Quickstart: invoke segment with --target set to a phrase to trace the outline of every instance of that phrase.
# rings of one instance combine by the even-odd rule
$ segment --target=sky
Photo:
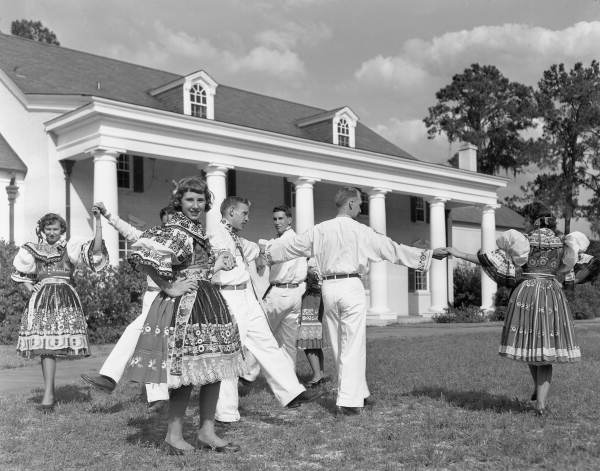
[[[563,62],[571,67],[577,61],[587,64],[600,56],[600,0],[136,0],[0,0],[0,31],[10,33],[10,22],[16,19],[38,20],[55,32],[62,46],[182,74],[204,69],[219,83],[327,109],[349,106],[362,122],[421,160],[443,162],[457,150],[457,144],[450,145],[444,136],[429,141],[422,120],[435,102],[435,92],[450,83],[453,76],[476,62],[495,65],[510,79],[534,86],[551,64]]]

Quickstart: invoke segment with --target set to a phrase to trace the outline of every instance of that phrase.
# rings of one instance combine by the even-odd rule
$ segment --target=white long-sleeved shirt
[[[235,256],[236,265],[231,271],[221,270],[214,275],[211,281],[216,284],[223,285],[237,285],[250,282],[250,274],[246,263],[250,263],[258,257],[259,251],[258,245],[243,238],[238,236],[243,254],[237,249],[235,241],[232,235],[223,223],[219,223],[214,225],[207,233],[212,248],[218,251],[226,250],[230,252]]]
[[[129,243],[133,243],[139,240],[143,232],[142,230],[138,229],[132,225],[123,220],[119,217],[115,215],[109,214],[107,218],[109,224],[115,228]],[[157,285],[150,276],[147,276],[147,290],[152,291],[157,291],[161,289]]]
[[[324,276],[336,274],[368,273],[369,263],[384,260],[422,271],[429,270],[433,251],[408,246],[396,243],[390,238],[376,232],[371,228],[354,220],[349,217],[339,216],[314,226],[304,233],[289,239],[275,239],[267,247],[266,251],[267,257],[273,263],[281,262],[298,257],[309,257],[314,256],[320,273]]]
[[[271,284],[290,283],[300,283],[305,281],[307,272],[307,261],[305,257],[300,257],[291,260],[274,264],[270,266],[269,281]],[[277,239],[286,240],[293,239],[296,235],[295,231],[289,227],[281,236],[276,239],[271,239],[270,243]]]

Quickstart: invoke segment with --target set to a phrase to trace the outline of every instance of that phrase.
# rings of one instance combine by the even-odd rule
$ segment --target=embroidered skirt
[[[307,291],[302,299],[301,312],[299,319],[298,335],[296,344],[298,348],[305,349],[318,349],[323,347],[323,331],[322,326],[323,306],[320,292],[315,292]]]
[[[506,317],[501,339],[499,354],[508,358],[533,364],[543,365],[559,362],[572,362],[580,360],[581,356],[580,347],[576,344],[572,318],[568,303],[560,284],[554,277],[535,277],[524,280],[514,289],[509,301]]]
[[[29,358],[41,355],[53,355],[75,357],[84,357],[90,355],[86,321],[78,295],[68,280],[59,278],[46,278],[40,282],[40,288],[31,297],[22,317],[17,346],[17,352],[21,355]]]
[[[171,389],[186,385],[199,385],[212,383],[231,378],[236,378],[245,372],[238,329],[234,323],[220,292],[206,280],[200,280],[198,290],[194,293],[184,295],[178,298],[171,298],[162,293],[156,297],[148,313],[142,333],[124,376],[127,380],[143,383],[167,383]]]

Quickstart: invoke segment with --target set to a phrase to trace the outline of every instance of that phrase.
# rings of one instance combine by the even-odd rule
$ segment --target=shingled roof
[[[38,42],[0,33],[0,67],[25,94],[94,96],[169,111],[178,112],[172,105],[151,95],[150,91],[170,82],[181,79],[181,75],[66,48]],[[313,140],[313,136],[296,125],[298,120],[327,111],[322,109],[219,84],[215,98],[215,121],[228,123]],[[417,159],[359,122],[356,129],[356,148],[415,160]]]
[[[25,164],[0,133],[0,169],[3,170],[14,171],[26,173],[27,171],[27,167]]]
[[[513,210],[505,206],[502,206],[495,211],[495,220],[497,228],[506,228],[523,229],[525,226],[525,219]],[[452,208],[451,213],[452,221],[472,224],[481,225],[482,213],[481,207],[477,206],[463,206],[465,207]]]

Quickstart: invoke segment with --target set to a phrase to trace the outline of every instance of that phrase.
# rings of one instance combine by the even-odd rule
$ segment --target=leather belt
[[[357,273],[353,273],[349,274],[338,274],[326,275],[321,278],[324,280],[341,279],[352,278],[357,277],[355,278],[360,278],[360,275]]]
[[[274,283],[270,285],[276,287],[281,288],[295,288],[299,287],[299,283]]]
[[[242,284],[234,285],[221,285],[217,284],[216,286],[218,289],[225,290],[245,290],[247,286],[247,283],[240,283]]]

